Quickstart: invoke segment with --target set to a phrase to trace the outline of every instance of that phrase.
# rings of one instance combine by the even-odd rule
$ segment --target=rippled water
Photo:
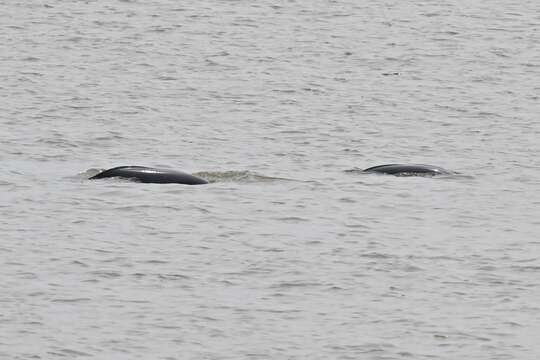
[[[96,358],[101,359],[533,359],[539,358],[540,308],[539,174],[540,4],[536,1],[496,0],[477,4],[463,1],[215,1],[12,1],[0,2],[0,160],[1,300],[0,321],[0,359]],[[203,186],[141,184],[118,180],[87,181],[99,169],[121,165],[140,165],[170,168],[195,173],[212,181]],[[391,162],[436,164],[462,175],[435,178],[382,176],[348,171]]]

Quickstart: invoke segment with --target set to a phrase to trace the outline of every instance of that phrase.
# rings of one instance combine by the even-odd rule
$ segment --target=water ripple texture
[[[152,0],[0,1],[0,123],[0,264],[0,359],[203,359],[214,360],[265,359],[539,359],[540,297],[539,187],[540,2],[503,0],[474,2],[459,0],[379,1],[327,0],[195,1]],[[199,186],[86,180],[101,169],[120,165],[139,165],[178,170],[208,178],[210,184]],[[459,173],[459,177],[396,177],[364,174],[356,170],[389,163],[433,164]]]

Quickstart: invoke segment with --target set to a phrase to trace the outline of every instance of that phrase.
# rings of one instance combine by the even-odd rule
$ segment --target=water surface
[[[462,1],[256,1],[85,1],[1,2],[0,6],[0,159],[4,168],[0,178],[1,280],[0,357],[8,359],[404,359],[538,359],[540,326],[539,167],[539,151],[540,5],[534,1],[498,0],[475,5]],[[92,172],[121,164],[171,168],[203,175],[213,182],[206,186],[140,184],[117,180],[87,181]],[[464,176],[435,178],[368,175],[346,171],[394,162],[437,164]]]

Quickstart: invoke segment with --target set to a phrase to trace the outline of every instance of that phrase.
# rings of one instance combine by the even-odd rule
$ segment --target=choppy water
[[[0,358],[5,359],[494,359],[537,359],[540,355],[540,260],[539,222],[540,4],[536,1],[496,0],[488,2],[442,1],[176,1],[6,1],[0,2],[0,197],[0,286]],[[96,169],[131,164],[174,168],[208,177],[213,183],[205,186],[159,185],[85,180]],[[345,171],[393,162],[429,163],[459,172],[464,176],[437,178],[377,176]]]

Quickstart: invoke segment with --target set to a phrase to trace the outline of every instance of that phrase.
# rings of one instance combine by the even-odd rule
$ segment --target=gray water
[[[413,1],[270,0],[262,1],[4,1],[0,2],[0,237],[0,359],[538,359],[540,355],[540,175],[540,99],[540,3],[536,1],[496,0],[486,2],[427,0]],[[200,186],[141,184],[117,179],[92,181],[86,179],[101,169],[122,165],[143,165],[183,170],[208,178],[212,184]],[[346,171],[394,162],[435,164],[459,173],[457,177],[397,177]]]

